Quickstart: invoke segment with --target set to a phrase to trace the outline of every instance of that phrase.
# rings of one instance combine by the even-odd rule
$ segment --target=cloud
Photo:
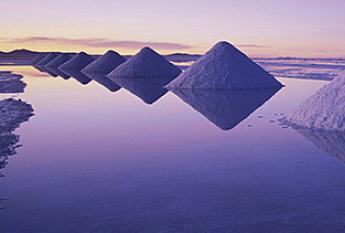
[[[100,38],[90,38],[76,39],[57,37],[26,37],[24,38],[11,38],[13,39],[0,38],[1,41],[9,43],[30,44],[36,43],[73,45],[91,47],[104,48],[117,47],[115,48],[138,49],[147,46],[153,47],[156,49],[179,50],[187,50],[193,47],[188,45],[178,43],[162,42],[148,42],[129,40],[115,40]]]
[[[238,47],[245,48],[267,48],[270,46],[264,45],[250,44],[242,44],[238,45]]]

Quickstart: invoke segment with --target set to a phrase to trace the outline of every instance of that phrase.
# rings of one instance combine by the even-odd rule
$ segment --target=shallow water
[[[35,115],[16,130],[22,145],[9,160],[7,167],[1,171],[6,176],[0,179],[0,202],[0,232],[9,233],[113,232],[122,233],[146,232],[150,233],[173,232],[323,232],[345,232],[345,166],[339,156],[345,149],[343,137],[329,136],[315,136],[279,125],[278,119],[290,113],[305,99],[327,82],[323,81],[280,79],[286,86],[262,104],[253,103],[251,98],[244,100],[244,105],[253,105],[257,110],[238,107],[226,98],[220,101],[213,97],[203,98],[202,105],[194,99],[185,102],[171,92],[166,93],[152,104],[148,104],[135,95],[135,89],[130,92],[123,89],[111,91],[93,80],[85,85],[72,78],[65,80],[59,77],[53,78],[30,67],[1,67],[1,71],[11,69],[24,75],[24,81],[28,84],[24,93],[15,95],[33,106]],[[220,127],[231,115],[230,107],[238,118],[235,123],[230,119],[231,127]],[[338,145],[335,152],[329,147],[322,146],[329,144],[327,138]],[[220,111],[213,102],[222,104],[224,111]],[[2,94],[1,98],[12,96]],[[206,106],[203,110],[197,106]]]

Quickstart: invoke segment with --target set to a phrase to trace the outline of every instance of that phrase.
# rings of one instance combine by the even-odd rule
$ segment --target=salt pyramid
[[[54,59],[59,55],[56,53],[52,53],[54,52],[46,54],[44,58],[37,62],[35,65],[39,66],[43,66],[50,62],[50,61]]]
[[[70,58],[71,60],[71,56],[67,54],[59,54],[58,56],[46,64],[45,67],[52,68],[56,68],[58,67],[69,60]]]
[[[63,71],[70,70],[76,70],[80,71],[81,70],[89,64],[94,61],[94,58],[84,52],[81,52],[79,53],[66,62],[64,63],[60,66],[58,68]]]
[[[345,72],[343,72],[330,83],[322,88],[309,98],[288,118],[288,122],[294,126],[298,127],[324,130],[331,131],[338,131],[345,132]]]
[[[181,70],[172,64],[163,57],[150,48],[144,48],[138,53],[125,62],[118,66],[115,70],[111,72],[108,76],[111,80],[115,80],[117,78],[168,78],[172,77],[174,78],[178,76],[181,72]]]
[[[85,67],[82,71],[82,72],[86,74],[90,74],[105,75],[109,73],[122,63],[126,61],[126,59],[122,56],[116,52],[110,50]]]
[[[219,42],[203,56],[199,59],[188,69],[167,85],[167,89],[250,89],[273,88],[278,88],[282,87],[282,84],[278,82],[275,78],[228,42]]]
[[[272,97],[279,89],[242,90],[187,90],[183,89],[181,90],[173,90],[171,91],[198,112],[200,113],[222,130],[229,130],[235,127]]]

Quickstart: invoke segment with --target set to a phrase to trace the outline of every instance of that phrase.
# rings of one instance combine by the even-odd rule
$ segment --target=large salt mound
[[[67,54],[61,54],[59,55],[55,58],[46,64],[45,67],[52,68],[56,68],[60,66],[66,62],[71,59],[71,56]]]
[[[313,95],[306,100],[288,119],[288,122],[294,126],[298,127],[316,129],[331,131],[340,131],[345,132],[345,72],[343,72],[329,84],[323,87]]]
[[[141,51],[119,66],[107,76],[113,81],[117,78],[174,78],[178,76],[181,72],[181,70],[172,64],[162,56],[160,55],[150,48],[146,47],[141,50]]]
[[[105,75],[109,73],[121,64],[127,60],[122,56],[116,52],[109,50],[111,51],[106,52],[104,55],[99,57],[94,61],[85,67],[82,71],[82,72],[86,74],[97,75]]]
[[[47,53],[49,54],[45,55],[46,56],[35,64],[37,66],[43,66],[50,62],[50,61],[54,59],[59,55],[56,53]]]
[[[278,82],[275,78],[228,42],[219,42],[203,56],[199,59],[188,69],[177,77],[177,78],[167,85],[167,88],[172,89],[251,89],[274,88],[278,88],[282,87],[282,84]]]
[[[61,69],[62,71],[71,70],[76,70],[80,71],[81,70],[89,64],[94,61],[94,58],[91,56],[83,52],[80,52],[72,58],[57,68]]]
[[[193,108],[204,116],[222,130],[230,130],[236,126],[267,101],[279,90],[276,89],[263,89],[259,90],[173,90],[172,92]]]

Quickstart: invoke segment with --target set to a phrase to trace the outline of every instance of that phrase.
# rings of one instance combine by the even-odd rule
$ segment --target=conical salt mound
[[[35,65],[39,66],[43,66],[50,62],[50,61],[54,59],[59,55],[56,53],[50,53],[46,54],[44,58],[37,62]]]
[[[79,71],[95,60],[93,57],[83,52],[80,52],[72,58],[57,68],[61,69],[62,71],[69,70],[75,70]]]
[[[114,81],[117,78],[169,78],[173,77],[174,78],[178,76],[181,72],[181,70],[172,64],[163,57],[150,48],[147,47],[142,49],[139,53],[132,57],[124,63],[120,65],[113,71],[107,76]]]
[[[82,72],[86,74],[97,75],[106,75],[109,73],[121,64],[127,60],[122,56],[116,52],[110,50],[102,56],[98,58],[83,69]]]
[[[236,126],[272,97],[279,89],[261,89],[259,90],[173,90],[172,92],[193,108],[204,116],[222,130],[230,130]]]
[[[219,42],[214,47],[198,60],[188,69],[167,85],[167,88],[172,89],[251,89],[274,88],[278,88],[282,87],[282,84],[278,82],[275,78],[228,42]]]
[[[338,131],[345,132],[345,71],[336,78],[330,83],[322,88],[309,98],[288,118],[288,122],[294,126],[298,127],[315,129],[331,131]]]
[[[63,64],[64,63],[71,59],[71,56],[67,54],[61,54],[59,55],[55,58],[46,64],[45,66],[49,68],[56,68]]]

